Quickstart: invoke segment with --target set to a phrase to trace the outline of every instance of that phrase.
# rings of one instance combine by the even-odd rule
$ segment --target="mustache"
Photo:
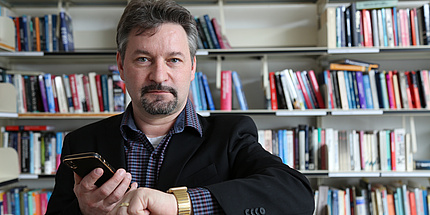
[[[147,93],[149,93],[149,91],[157,90],[162,91],[167,91],[171,93],[175,97],[177,97],[177,92],[174,88],[167,86],[162,86],[164,85],[157,83],[152,84],[147,86],[144,86],[141,90],[141,95],[143,95]]]

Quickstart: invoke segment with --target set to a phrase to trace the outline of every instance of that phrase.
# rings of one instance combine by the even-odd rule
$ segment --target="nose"
[[[149,75],[150,80],[156,82],[156,83],[160,83],[165,82],[168,78],[168,71],[169,67],[167,65],[165,60],[161,59],[159,59],[154,62],[151,69],[150,76]]]

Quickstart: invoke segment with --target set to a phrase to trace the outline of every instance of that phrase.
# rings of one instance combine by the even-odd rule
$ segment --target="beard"
[[[141,104],[145,111],[152,115],[167,115],[172,113],[176,108],[178,104],[177,92],[174,88],[166,86],[162,86],[161,84],[152,84],[147,86],[146,86],[141,89],[141,96],[140,100]],[[166,91],[170,92],[173,96],[174,98],[171,100],[166,100],[164,95],[159,95],[154,98],[146,98],[145,95],[146,94],[153,90],[157,90]]]

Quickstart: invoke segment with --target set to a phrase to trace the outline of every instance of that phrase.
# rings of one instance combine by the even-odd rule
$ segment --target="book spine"
[[[231,75],[232,71],[228,70],[223,70],[225,71],[221,71],[221,99],[220,104],[221,102],[221,110],[231,110],[232,108],[232,77]]]
[[[104,106],[103,100],[102,87],[101,75],[97,75],[99,74],[95,75],[95,82],[97,95],[96,99],[97,98],[99,106],[99,110],[100,112],[104,112],[105,111]]]
[[[241,110],[248,110],[248,106],[244,91],[243,92],[243,88],[242,83],[238,74],[236,71],[232,71],[232,79],[234,86],[236,90],[236,92],[240,106]]]
[[[325,107],[324,101],[322,97],[322,96],[317,79],[313,70],[309,70],[308,73],[309,78],[313,89],[315,93],[319,108],[324,109]]]
[[[209,110],[215,110],[215,105],[213,99],[212,94],[210,90],[209,84],[207,78],[208,77],[204,74],[203,73],[201,77],[204,88],[204,90],[206,94],[206,96],[208,103]]]
[[[301,73],[300,71],[296,71],[295,73],[300,87],[303,94],[304,100],[306,104],[307,109],[314,109],[313,105],[311,101],[310,96],[307,90],[306,89],[304,82],[302,78]]]
[[[215,31],[210,18],[209,15],[206,14],[203,16],[206,23],[206,25],[208,29],[209,34],[213,43],[214,48],[216,49],[220,49],[220,47],[217,36],[216,35]]]
[[[104,75],[100,75],[101,89],[101,95],[102,99],[101,101],[103,105],[103,108],[104,112],[108,112],[109,111],[109,107],[108,90],[108,85],[107,80],[108,78],[106,74],[102,74]]]
[[[367,108],[367,104],[365,90],[363,80],[363,74],[361,72],[357,72],[356,75],[357,82],[359,95],[360,107],[361,109],[365,109]]]
[[[70,87],[73,100],[74,110],[77,113],[82,113],[83,111],[80,100],[78,92],[76,78],[77,78],[76,74],[70,74],[69,77]]]
[[[270,92],[271,98],[271,106],[272,110],[277,110],[278,108],[277,95],[276,91],[276,87],[275,72],[270,72],[269,75]]]

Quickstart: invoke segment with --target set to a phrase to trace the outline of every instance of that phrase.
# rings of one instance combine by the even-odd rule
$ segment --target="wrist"
[[[177,203],[177,214],[182,215],[188,215],[192,214],[191,200],[189,195],[187,191],[187,187],[174,187],[176,188],[171,188],[166,192],[169,193],[170,193],[174,195]]]

